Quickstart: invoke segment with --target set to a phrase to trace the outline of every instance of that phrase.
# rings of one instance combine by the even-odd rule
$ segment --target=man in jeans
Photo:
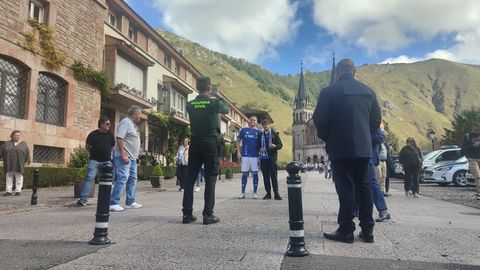
[[[141,111],[140,107],[133,105],[128,110],[128,117],[123,118],[119,123],[116,133],[116,145],[114,149],[114,157],[113,161],[115,170],[115,180],[110,202],[110,211],[115,212],[123,211],[125,209],[119,205],[120,197],[123,191],[123,187],[126,186],[126,201],[125,208],[130,209],[142,208],[142,205],[137,203],[135,197],[135,191],[137,180],[137,160],[139,155],[140,145],[140,135],[135,124],[141,120]]]
[[[474,123],[471,127],[470,132],[465,134],[463,140],[462,151],[468,160],[470,170],[473,175],[475,179],[476,187],[476,191],[475,198],[480,201],[480,168],[479,170],[480,162],[480,123]]]
[[[113,134],[109,131],[110,125],[110,119],[106,116],[102,116],[98,121],[98,129],[90,133],[87,137],[86,141],[85,148],[90,154],[88,164],[86,177],[80,198],[77,202],[77,206],[82,207],[86,205],[88,200],[88,196],[92,187],[96,175],[99,167],[102,163],[106,162],[110,162],[112,149],[115,145],[115,139]]]

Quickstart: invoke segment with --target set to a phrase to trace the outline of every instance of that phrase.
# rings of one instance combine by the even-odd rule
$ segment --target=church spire
[[[335,67],[336,69],[335,64],[335,52],[333,49],[332,57],[333,55],[332,67],[330,81],[330,85],[332,85],[334,83],[335,79]]]
[[[299,84],[298,91],[296,99],[296,109],[300,109],[304,108],[306,100],[305,89],[304,83],[303,66],[303,60],[301,63],[301,70]]]

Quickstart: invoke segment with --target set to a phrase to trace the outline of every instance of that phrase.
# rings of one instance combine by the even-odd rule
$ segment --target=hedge
[[[137,169],[137,173],[139,181],[140,180],[148,180],[151,175],[152,175],[153,169],[155,167],[148,165],[139,165]],[[165,179],[170,179],[175,177],[176,175],[176,167],[174,166],[167,166],[163,167],[162,165],[162,169],[163,173]]]
[[[46,187],[63,186],[70,185],[76,181],[75,177],[80,168],[66,168],[44,167],[39,168],[39,179],[38,183],[39,187]],[[23,188],[32,188],[33,171],[37,168],[31,167],[27,167],[24,171],[24,177]],[[0,183],[0,190],[5,190],[5,179],[3,171],[3,167],[0,167],[0,175],[2,175]]]

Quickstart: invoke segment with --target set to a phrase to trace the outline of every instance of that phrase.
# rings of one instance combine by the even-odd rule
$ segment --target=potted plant
[[[153,170],[151,175],[149,178],[153,188],[160,188],[163,181],[162,177],[163,175],[163,171],[160,165],[155,165],[154,167],[153,165]]]
[[[88,167],[86,164],[82,167],[78,169],[75,174],[74,191],[74,198],[80,198],[83,188],[86,177]],[[88,198],[93,198],[95,190],[95,185],[92,185],[92,187],[89,194]]]
[[[226,167],[225,170],[225,178],[228,179],[232,179],[233,177],[233,169],[230,167]]]

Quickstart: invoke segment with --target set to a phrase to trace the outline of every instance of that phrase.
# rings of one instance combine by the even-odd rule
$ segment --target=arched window
[[[67,83],[63,80],[51,74],[47,73],[39,73],[38,82],[38,88],[36,112],[36,121],[50,124],[59,125],[63,125],[65,117],[65,107]]]
[[[21,64],[15,61],[0,56],[0,114],[20,118],[25,118],[25,113],[26,89],[28,70]]]

